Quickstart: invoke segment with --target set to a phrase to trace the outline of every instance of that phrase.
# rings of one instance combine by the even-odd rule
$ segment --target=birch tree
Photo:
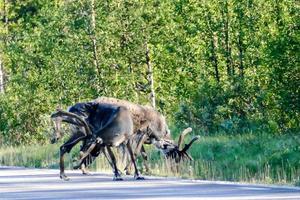
[[[4,94],[4,79],[3,64],[2,59],[0,56],[0,93]]]

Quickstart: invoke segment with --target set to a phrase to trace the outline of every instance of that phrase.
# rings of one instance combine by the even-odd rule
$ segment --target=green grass
[[[163,176],[175,176],[187,178],[195,178],[207,180],[216,180],[233,181],[257,183],[300,185],[300,135],[283,135],[273,136],[265,134],[258,135],[250,134],[244,135],[235,135],[228,136],[224,135],[216,136],[205,136],[201,137],[200,141],[191,148],[190,153],[195,161],[181,164],[178,171],[170,169],[175,166],[167,162],[163,159],[161,154],[155,149],[147,147],[148,155],[149,153],[151,174]],[[42,146],[38,145],[28,146],[10,147],[4,146],[0,148],[0,165],[8,165],[32,167],[53,168],[58,168],[58,159],[59,145],[48,144]],[[110,167],[103,156],[100,156],[92,166],[92,170],[101,171],[111,171]],[[66,155],[66,168],[72,168],[72,159],[78,156],[78,146],[71,153]],[[139,166],[141,166],[141,160],[139,159]]]
[[[191,151],[192,156],[196,158],[195,167],[196,177],[204,179],[222,180],[269,183],[281,183],[286,184],[290,183],[294,184],[299,181],[300,167],[300,137],[293,135],[272,136],[264,134],[260,135],[248,134],[247,135],[225,136],[207,137],[203,137],[197,148],[193,148]]]

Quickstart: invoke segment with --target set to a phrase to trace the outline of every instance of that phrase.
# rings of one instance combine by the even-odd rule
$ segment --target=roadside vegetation
[[[147,147],[147,151],[149,152],[151,175],[168,176],[173,176],[206,180],[237,181],[242,182],[295,185],[299,187],[300,179],[300,149],[299,145],[300,139],[300,135],[281,135],[273,137],[268,134],[261,134],[257,135],[251,134],[244,134],[232,136],[223,135],[215,136],[202,136],[198,144],[194,145],[190,152],[195,161],[181,164],[176,172],[170,167],[170,163],[166,162],[159,151],[151,147]],[[47,144],[45,145],[37,145],[12,147],[4,147],[0,148],[0,165],[11,166],[20,166],[42,168],[52,168],[57,169],[59,162],[59,144]],[[100,171],[111,172],[111,168],[102,154],[90,168],[91,171]],[[78,158],[78,145],[66,158],[66,165],[68,169],[72,169],[74,159]],[[142,169],[142,162],[139,158],[139,165]]]

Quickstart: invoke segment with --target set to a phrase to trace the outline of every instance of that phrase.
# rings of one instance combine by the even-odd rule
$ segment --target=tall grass
[[[58,162],[59,151],[58,153],[59,146],[57,145],[34,145],[30,146],[20,146],[16,147],[10,146],[2,146],[0,149],[0,163],[1,165],[12,166],[22,166],[26,167],[45,168],[58,168]]]
[[[191,148],[190,153],[195,161],[183,163],[176,167],[174,163],[166,162],[162,155],[154,148],[147,146],[147,150],[149,157],[149,163],[152,175],[169,176],[174,176],[188,178],[194,178],[206,180],[214,180],[233,181],[257,183],[266,183],[287,184],[300,185],[300,136],[296,135],[288,135],[270,136],[266,134],[257,135],[251,134],[244,135],[226,136],[226,135],[202,137],[199,142]],[[3,165],[50,168],[58,168],[59,149],[59,145],[48,144],[42,146],[38,145],[11,147],[4,146],[0,148],[0,164]],[[110,166],[102,154],[91,166],[91,170],[111,172]],[[78,146],[70,154],[66,154],[66,168],[72,169],[73,163],[73,159],[78,157]],[[140,158],[137,160],[142,171],[142,163]],[[122,163],[119,163],[120,169],[123,169]]]

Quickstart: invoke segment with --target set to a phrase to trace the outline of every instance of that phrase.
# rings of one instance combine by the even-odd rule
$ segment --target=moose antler
[[[84,128],[87,134],[88,135],[92,135],[92,132],[89,127],[85,120],[80,117],[79,115],[66,111],[60,110],[62,109],[57,109],[57,112],[56,112],[51,115],[51,118],[61,117],[61,115],[66,116],[73,118],[74,118],[79,121],[79,124],[77,124],[73,121],[68,119],[63,119],[63,121],[65,121],[69,123],[81,126]],[[93,151],[97,144],[102,144],[103,142],[103,140],[99,137],[97,137],[91,144],[88,149],[84,152],[81,153],[83,153],[80,160],[76,166],[74,166],[74,169],[78,169],[84,161],[89,154]]]
[[[192,144],[200,138],[200,136],[197,136],[193,137],[189,143],[185,145],[183,149],[181,149],[181,146],[183,142],[186,135],[192,131],[192,127],[191,129],[190,127],[186,129],[180,134],[178,142],[178,145],[173,146],[173,148],[171,144],[169,145],[170,149],[166,154],[167,157],[175,159],[175,160],[177,163],[184,159],[186,159],[193,160],[191,156],[187,153],[188,149],[192,146]],[[167,145],[166,143],[165,145]]]
[[[184,137],[193,130],[192,129],[190,126],[189,128],[187,128],[180,134],[178,142],[178,148],[180,149],[181,146],[183,141],[184,141]]]
[[[56,112],[51,115],[51,119],[52,118],[60,117],[62,115],[74,118],[79,121],[80,124],[79,125],[84,127],[85,131],[86,129],[86,134],[88,135],[92,135],[92,132],[89,127],[85,120],[80,117],[80,116],[70,112],[61,110],[62,109],[57,109],[57,112]],[[69,123],[73,124],[75,123],[73,121],[64,119],[64,121],[68,122]],[[77,125],[79,124],[74,124],[76,125]]]
[[[89,154],[93,151],[97,144],[102,144],[103,142],[103,140],[99,137],[96,138],[96,139],[85,152],[82,153],[81,158],[77,165],[72,168],[76,169],[80,168],[81,165]]]
[[[193,159],[187,152],[187,151],[191,146],[193,143],[199,139],[200,139],[200,136],[196,136],[193,138],[192,139],[188,144],[185,144],[185,146],[180,152],[184,155],[190,160],[194,160]]]
[[[200,136],[195,136],[189,143],[185,145],[185,147],[180,151],[185,152],[191,147],[191,146],[193,143],[199,139],[200,139]]]

